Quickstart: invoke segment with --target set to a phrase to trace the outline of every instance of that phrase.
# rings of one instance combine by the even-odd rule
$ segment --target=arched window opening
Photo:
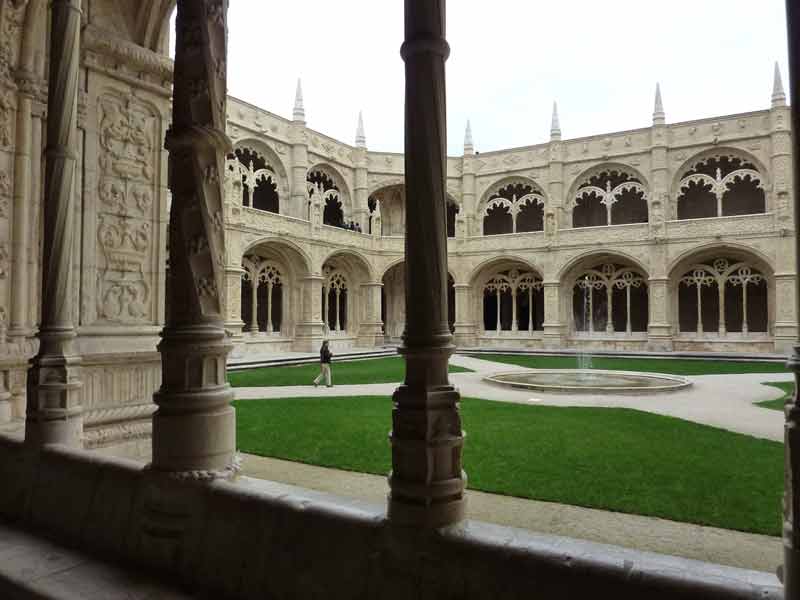
[[[679,326],[680,332],[702,336],[711,332],[723,336],[731,333],[743,335],[769,332],[767,278],[748,261],[738,261],[723,257],[712,261],[693,265],[679,280],[678,300]]]
[[[483,322],[485,331],[499,334],[503,331],[526,331],[530,333],[543,329],[544,314],[543,310],[544,304],[542,279],[532,272],[521,272],[516,268],[494,274],[483,286]]]
[[[274,263],[255,255],[246,255],[243,260],[242,291],[241,302],[242,318],[245,323],[244,330],[252,333],[265,332],[269,334],[282,332],[283,316],[283,275],[281,269]]]
[[[490,194],[483,210],[483,235],[494,235],[510,233],[540,231],[544,230],[544,197],[534,186],[525,182],[512,182],[498,188]]]
[[[509,233],[513,233],[513,218],[511,212],[511,208],[508,204],[502,203],[494,203],[487,207],[483,223],[484,235],[496,235]]]
[[[648,207],[646,190],[640,180],[627,172],[615,169],[608,169],[590,176],[583,181],[571,201],[574,228],[648,222]]]
[[[241,147],[235,149],[233,156],[228,157],[238,159],[238,170],[241,176],[242,186],[242,205],[258,209],[279,214],[279,199],[277,179],[274,169],[261,154],[249,148]]]
[[[754,164],[736,156],[722,155],[704,159],[698,162],[688,171],[684,173],[679,184],[679,193],[677,201],[677,219],[685,219],[765,213],[766,207],[766,199],[763,178]]]
[[[628,267],[611,263],[607,263],[583,272],[575,281],[572,298],[574,331],[590,334],[601,332],[608,334],[621,333],[646,332],[648,324],[648,299],[646,278],[636,270]]]
[[[348,283],[347,278],[342,272],[327,266],[324,270],[325,276],[322,291],[322,314],[326,330],[331,333],[343,332],[347,330],[348,322]]]
[[[458,204],[448,198],[446,208],[447,210],[446,219],[447,237],[452,238],[456,236],[456,216],[460,211]]]
[[[341,195],[341,191],[331,176],[326,172],[319,170],[309,171],[307,178],[307,183],[309,187],[309,195],[320,194],[323,205],[323,224],[338,227],[345,227],[345,218]]]
[[[373,195],[368,198],[368,211],[369,211],[367,227],[367,233],[372,234],[373,232],[373,222],[375,222],[376,212],[378,204],[376,199]]]

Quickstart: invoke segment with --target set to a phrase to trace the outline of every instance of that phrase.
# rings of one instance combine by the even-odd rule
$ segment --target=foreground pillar
[[[800,523],[798,519],[800,515],[800,342],[794,348],[788,367],[795,372],[795,391],[792,400],[785,407],[784,442],[785,446],[784,515],[783,529],[784,561],[782,577],[785,589],[784,596],[787,600],[800,600]],[[793,99],[800,98],[800,4],[793,0],[786,0],[789,49],[790,77],[790,94]],[[793,189],[797,191],[800,180],[800,137],[796,133],[800,131],[800,111],[794,110],[792,114],[792,129],[795,133],[792,137],[792,147],[794,182]],[[795,232],[795,285],[798,286],[798,273],[800,273],[800,237]],[[794,201],[794,219],[796,225],[800,220],[800,203]],[[795,293],[795,301],[800,303],[800,293]],[[800,315],[800,305],[795,312]]]
[[[26,442],[34,446],[52,443],[78,446],[82,444],[82,411],[80,403],[80,359],[74,347],[75,331],[73,320],[73,243],[75,231],[75,206],[74,181],[76,164],[77,130],[77,105],[81,0],[53,0],[50,36],[50,62],[48,96],[47,140],[44,200],[42,291],[42,315],[39,335],[40,345],[37,356],[33,359],[27,385]],[[14,294],[17,301],[24,293],[20,290]],[[22,318],[19,314],[17,319],[22,326]]]
[[[453,350],[448,322],[447,299],[447,255],[445,187],[445,62],[450,48],[445,40],[445,0],[405,0],[405,41],[400,52],[406,64],[405,133],[406,232],[405,245],[407,326],[400,351],[406,359],[406,382],[393,395],[392,463],[388,515],[392,523],[417,527],[437,527],[457,522],[464,517],[466,476],[461,467],[463,435],[458,405],[460,395],[448,380],[448,360]]]
[[[210,478],[232,474],[235,470],[235,414],[230,404],[233,394],[226,380],[226,357],[231,348],[224,330],[223,298],[224,280],[224,233],[222,222],[224,161],[231,145],[225,134],[226,96],[226,0],[177,0],[176,50],[173,96],[173,122],[166,141],[169,157],[172,203],[169,226],[170,254],[168,314],[159,347],[162,357],[162,386],[153,398],[158,407],[153,419],[152,468],[158,471],[186,473],[194,477]]]

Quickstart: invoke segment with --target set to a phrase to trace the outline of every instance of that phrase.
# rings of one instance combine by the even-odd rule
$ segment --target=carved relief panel
[[[97,238],[99,247],[96,296],[97,320],[123,324],[147,323],[154,320],[153,284],[149,268],[154,250],[152,245],[154,204],[157,197],[155,174],[158,168],[157,118],[150,107],[137,99],[108,93],[99,98],[97,113],[98,121]]]

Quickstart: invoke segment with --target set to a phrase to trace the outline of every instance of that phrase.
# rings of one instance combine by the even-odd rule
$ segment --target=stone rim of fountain
[[[649,395],[679,391],[691,386],[693,382],[689,378],[676,375],[656,373],[592,369],[528,369],[522,370],[497,372],[482,378],[486,382],[505,387],[550,393],[569,394],[584,394],[591,393],[617,395],[645,394]],[[545,382],[517,381],[510,380],[507,378],[525,376],[530,377],[538,374],[546,376],[551,375],[578,375],[591,376],[592,380],[605,376],[626,378],[632,381],[639,380],[643,385],[606,385],[587,383],[582,385],[577,383],[554,384]]]

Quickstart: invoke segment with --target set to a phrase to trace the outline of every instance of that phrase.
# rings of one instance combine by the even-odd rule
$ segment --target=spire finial
[[[468,118],[466,125],[464,141],[464,154],[474,154],[474,146],[471,128],[470,120]]]
[[[559,117],[558,112],[557,103],[555,100],[553,103],[553,108],[551,124],[551,140],[561,140],[561,131]]]
[[[366,148],[366,143],[365,130],[364,128],[362,111],[359,111],[357,129],[355,139],[355,144],[357,148]]]
[[[659,82],[656,85],[653,117],[653,125],[665,125],[665,115],[661,93],[660,86]]]
[[[783,86],[780,69],[778,62],[776,60],[774,70],[774,79],[772,97],[772,108],[786,106],[786,97]]]
[[[302,91],[301,80],[302,79],[298,78],[297,83],[294,107],[293,110],[293,120],[298,121],[305,122],[305,114],[303,102],[303,96]]]

